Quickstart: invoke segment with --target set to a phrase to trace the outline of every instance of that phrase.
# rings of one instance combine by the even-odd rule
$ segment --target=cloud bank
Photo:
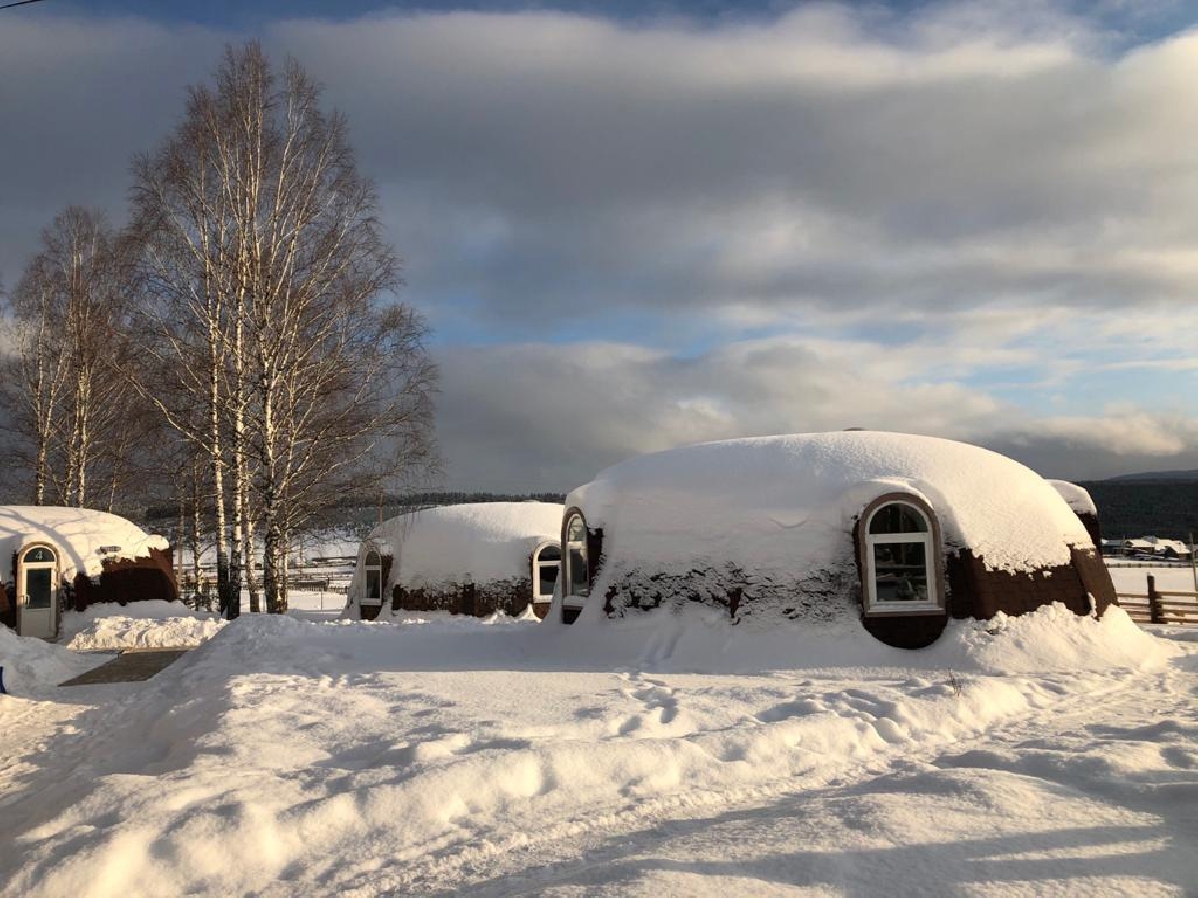
[[[955,436],[994,445],[1052,474],[1085,478],[1147,467],[1196,467],[1192,302],[1198,275],[1198,30],[1135,44],[1063,7],[1015,4],[935,4],[912,12],[813,4],[773,18],[627,21],[554,12],[382,14],[341,21],[279,20],[260,32],[271,51],[292,53],[326,84],[328,99],[347,113],[362,167],[379,183],[383,220],[406,262],[406,299],[425,310],[436,329],[444,374],[441,428],[452,483],[466,487],[568,489],[618,457],[698,439],[857,425]],[[0,276],[11,284],[43,225],[67,202],[98,204],[120,218],[130,154],[151,148],[181,115],[184,89],[214,67],[222,45],[246,35],[137,19],[26,15],[5,20],[0,45],[0,108],[7,164],[0,207]]]

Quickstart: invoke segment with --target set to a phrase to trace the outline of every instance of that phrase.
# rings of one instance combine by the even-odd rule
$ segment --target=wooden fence
[[[1136,623],[1198,625],[1198,593],[1194,592],[1156,590],[1154,576],[1150,574],[1146,576],[1147,586],[1147,594],[1123,593],[1116,594],[1118,603]]]

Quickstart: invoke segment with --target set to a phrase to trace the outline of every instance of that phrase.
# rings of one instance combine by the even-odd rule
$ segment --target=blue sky
[[[130,155],[152,149],[178,120],[186,87],[208,77],[224,45],[256,36],[276,59],[291,53],[325,85],[327,102],[346,112],[362,169],[379,185],[380,217],[406,265],[403,298],[428,316],[444,378],[439,421],[452,485],[468,488],[567,490],[623,456],[702,439],[862,425],[963,438],[1009,452],[1051,476],[1098,477],[1135,470],[1198,467],[1198,376],[1192,335],[1198,326],[1198,42],[1191,2],[953,2],[892,4],[696,3],[80,3],[46,2],[0,14],[0,84],[20,86],[0,93],[9,164],[0,177],[0,279],[11,284],[52,215],[70,202],[97,206],[122,221]]]

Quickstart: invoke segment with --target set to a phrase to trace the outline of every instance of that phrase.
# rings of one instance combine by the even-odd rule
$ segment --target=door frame
[[[23,636],[33,635],[26,631],[24,624],[25,609],[28,596],[26,589],[26,573],[30,570],[50,570],[54,572],[51,581],[50,613],[51,634],[40,638],[56,639],[60,629],[60,616],[58,604],[58,596],[61,585],[61,552],[53,545],[46,542],[34,542],[22,546],[17,555],[16,586],[15,593],[17,634]],[[47,549],[54,557],[54,562],[25,562],[25,556],[31,551],[40,548]]]

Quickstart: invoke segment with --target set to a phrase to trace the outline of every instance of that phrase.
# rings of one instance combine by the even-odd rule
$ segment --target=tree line
[[[286,560],[291,539],[333,504],[423,478],[438,466],[432,425],[436,370],[426,350],[427,328],[419,313],[397,300],[398,260],[381,233],[374,187],[357,169],[342,115],[322,109],[320,88],[294,59],[276,69],[258,43],[228,49],[211,82],[190,88],[183,119],[158,147],[133,159],[128,226],[117,230],[97,211],[73,206],[61,212],[42,234],[41,246],[5,298],[10,347],[0,388],[12,439],[11,451],[31,503],[120,509],[134,494],[147,500],[171,496],[196,548],[203,541],[216,546],[218,596],[226,617],[237,615],[243,584],[249,586],[251,609],[286,610]],[[260,545],[261,589],[252,575]]]

